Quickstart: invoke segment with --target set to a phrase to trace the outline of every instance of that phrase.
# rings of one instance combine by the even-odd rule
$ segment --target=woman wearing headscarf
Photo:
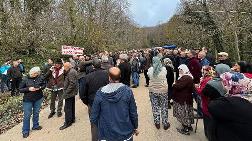
[[[23,100],[23,109],[24,113],[23,122],[23,129],[22,127],[23,138],[27,138],[29,136],[30,128],[30,120],[32,113],[33,115],[33,125],[32,130],[41,130],[42,128],[39,124],[39,114],[40,110],[43,100],[43,92],[42,90],[46,87],[46,83],[45,82],[42,78],[40,74],[41,74],[41,71],[39,67],[34,67],[29,71],[29,75],[28,78],[24,79],[21,84],[20,87],[20,92],[23,93],[24,93]]]
[[[167,130],[170,126],[169,122],[168,121],[168,94],[167,96],[168,90],[168,86],[167,82],[166,77],[167,72],[165,66],[164,68],[161,62],[161,58],[159,57],[154,57],[152,61],[152,67],[148,69],[148,73],[147,73],[150,79],[149,92],[152,109],[154,120],[155,125],[157,129],[160,129],[160,118],[162,118],[162,123],[165,130]],[[161,116],[160,114],[161,112]]]
[[[205,95],[204,96],[202,92],[205,87],[209,81],[213,79],[214,75],[214,71],[212,67],[210,66],[204,66],[202,69],[202,74],[203,78],[202,76],[199,86],[195,85],[197,93],[201,98],[201,104],[203,116],[203,120],[204,126],[205,135],[207,136],[206,123],[208,119],[210,116],[209,112],[208,111],[208,105],[209,101],[207,97]]]
[[[224,85],[223,79],[220,79],[222,75],[230,72],[231,70],[229,66],[224,64],[220,64],[215,67],[216,73],[216,77],[209,81],[205,87],[202,92],[204,95],[208,97],[209,101],[208,107],[208,111],[210,115],[206,122],[204,122],[204,127],[206,131],[208,140],[211,141],[250,141],[252,137],[252,124],[251,120],[252,116],[252,104],[248,101],[240,97],[224,97],[228,92]]]
[[[190,135],[190,130],[192,130],[192,128],[191,124],[195,123],[194,122],[193,103],[193,98],[192,94],[194,89],[193,82],[193,77],[190,72],[187,66],[183,64],[178,67],[179,71],[179,77],[178,79],[173,86],[173,98],[174,102],[173,107],[173,116],[177,118],[178,121],[182,124],[182,128],[177,128],[177,131],[182,134],[189,135]]]
[[[174,82],[174,70],[173,61],[172,63],[171,59],[167,58],[164,59],[164,64],[166,68],[167,72],[166,79],[167,77],[168,89],[168,109],[171,109],[171,105],[170,101],[172,98],[172,86]]]

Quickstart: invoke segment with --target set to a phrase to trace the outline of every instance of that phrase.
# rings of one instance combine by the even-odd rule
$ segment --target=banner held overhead
[[[79,47],[69,46],[63,45],[62,48],[62,55],[83,55],[84,49],[84,48]]]

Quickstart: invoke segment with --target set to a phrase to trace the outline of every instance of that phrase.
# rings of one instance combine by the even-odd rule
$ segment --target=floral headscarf
[[[205,66],[201,69],[203,70],[202,74],[203,72],[203,77],[214,77],[215,75],[215,70],[214,72],[213,67],[209,66]]]
[[[252,79],[250,79],[244,76],[244,74],[237,72],[226,72],[220,76],[222,80],[223,84],[228,91],[228,95],[226,96],[241,95],[251,94],[252,90]]]

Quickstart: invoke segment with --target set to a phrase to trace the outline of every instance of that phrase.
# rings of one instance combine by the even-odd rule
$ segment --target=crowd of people
[[[249,141],[252,137],[252,95],[252,64],[244,61],[240,62],[232,63],[227,52],[219,52],[217,59],[205,47],[201,50],[173,49],[154,48],[141,50],[123,51],[113,53],[103,52],[92,55],[73,56],[66,60],[60,58],[54,59],[48,59],[42,70],[38,67],[35,67],[30,70],[27,77],[22,77],[25,73],[25,68],[21,59],[14,61],[7,60],[5,64],[1,67],[1,89],[3,93],[6,88],[11,91],[12,96],[19,95],[19,93],[24,93],[23,104],[24,114],[22,134],[25,139],[29,136],[30,128],[30,118],[33,113],[33,125],[32,130],[40,130],[43,128],[39,124],[39,112],[43,98],[43,90],[48,89],[51,91],[50,112],[48,119],[52,118],[57,112],[57,118],[62,116],[63,101],[65,101],[64,109],[65,117],[65,123],[58,129],[63,130],[71,126],[75,121],[75,96],[78,94],[83,103],[87,106],[91,125],[92,141],[102,140],[113,141],[129,141],[133,140],[133,135],[138,135],[138,117],[137,108],[132,89],[139,88],[140,73],[143,73],[145,78],[145,85],[149,90],[149,94],[153,117],[153,125],[158,129],[162,128],[167,131],[171,126],[168,119],[168,113],[169,109],[173,108],[173,115],[182,126],[176,129],[180,134],[189,135],[193,130],[192,126],[195,122],[195,119],[203,118],[205,136],[210,141],[222,141],[226,140],[241,141]],[[57,111],[55,107],[56,99],[58,99]],[[194,109],[194,100],[197,106]]]

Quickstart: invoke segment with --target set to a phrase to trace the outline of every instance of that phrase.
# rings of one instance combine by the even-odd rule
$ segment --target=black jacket
[[[172,86],[174,82],[174,69],[172,68],[173,67],[165,66],[167,71],[167,75],[166,76],[168,85],[168,89],[172,89]]]
[[[122,63],[118,66],[121,72],[121,77],[120,82],[128,86],[130,86],[130,82],[131,72],[131,67],[129,63],[128,62],[124,62]]]
[[[79,81],[80,85],[79,88],[79,92],[80,98],[83,102],[84,104],[92,106],[96,93],[100,88],[108,84],[109,83],[109,79],[108,72],[104,70],[100,69],[98,69],[82,78]]]
[[[252,137],[252,103],[244,99],[237,97],[224,97],[211,101],[208,108],[209,108],[209,113],[211,114],[211,118],[209,122],[208,123],[211,128],[208,128],[209,140],[210,141],[251,141]]]
[[[24,93],[23,101],[26,102],[34,102],[42,98],[43,96],[43,91],[41,90],[45,89],[46,85],[45,81],[44,80],[41,76],[39,76],[35,78],[29,78],[31,77],[26,78],[21,82],[20,87],[20,92],[23,93]],[[39,90],[34,92],[29,91],[29,87],[39,88]]]
[[[22,73],[19,68],[20,67],[13,67],[13,66],[8,70],[7,74],[10,79],[15,79],[22,78]]]

